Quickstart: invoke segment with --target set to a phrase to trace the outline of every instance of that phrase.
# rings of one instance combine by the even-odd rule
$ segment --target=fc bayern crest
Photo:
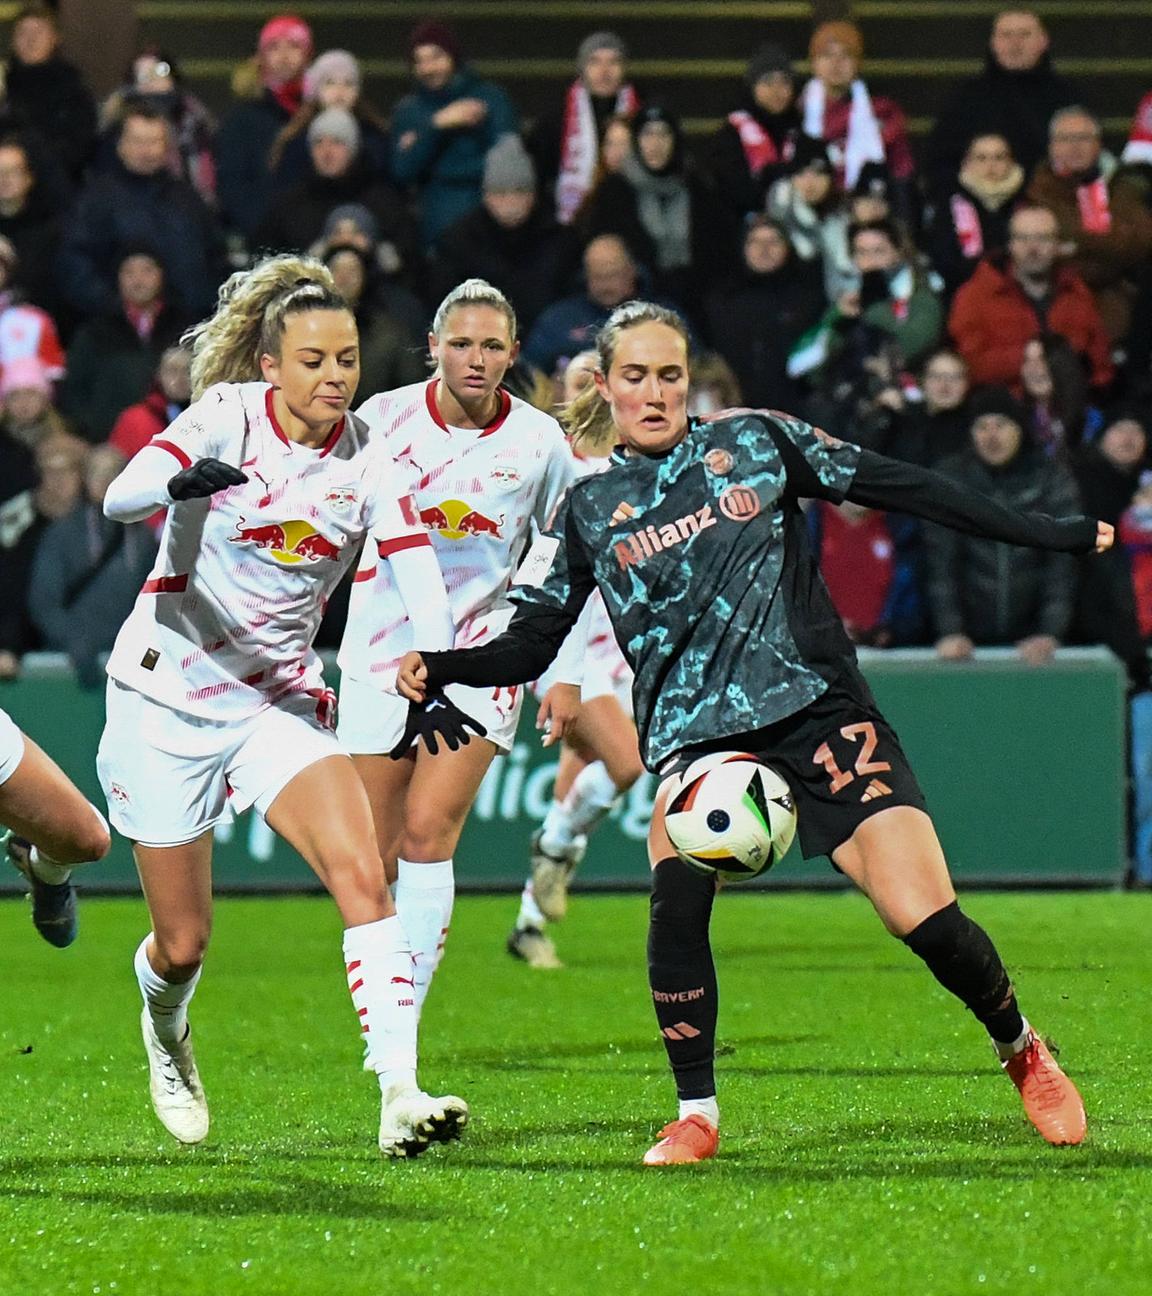
[[[715,447],[706,451],[703,457],[703,461],[707,470],[716,476],[725,476],[733,469],[733,457],[730,452],[722,448]]]

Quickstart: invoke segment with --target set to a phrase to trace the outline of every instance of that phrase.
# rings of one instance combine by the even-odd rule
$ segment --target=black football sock
[[[707,1098],[715,1095],[714,1056],[718,1002],[716,974],[707,931],[716,888],[715,878],[695,872],[674,856],[658,862],[653,871],[648,948],[649,981],[657,1019],[681,1100]]]
[[[965,915],[955,901],[927,918],[903,939],[905,944],[924,961],[939,983],[961,1000],[985,1027],[995,1042],[1008,1045],[1020,1038],[1024,1024],[1008,974],[990,938],[982,928]]]

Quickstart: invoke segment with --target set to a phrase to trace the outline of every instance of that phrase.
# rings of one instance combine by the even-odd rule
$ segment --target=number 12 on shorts
[[[852,771],[841,770],[828,743],[822,743],[812,757],[813,764],[822,766],[830,777],[829,789],[834,795],[855,781],[857,776],[864,777],[892,770],[889,762],[873,759],[879,741],[873,722],[858,722],[842,727],[839,731],[840,736],[853,745],[860,744],[860,749],[856,755]]]

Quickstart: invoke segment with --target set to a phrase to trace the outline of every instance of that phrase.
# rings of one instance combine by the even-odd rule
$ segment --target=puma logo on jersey
[[[657,553],[686,541],[699,532],[718,524],[711,505],[706,503],[703,507],[674,521],[660,526],[650,525],[633,534],[623,538],[613,546],[619,564],[622,569],[652,557]]]

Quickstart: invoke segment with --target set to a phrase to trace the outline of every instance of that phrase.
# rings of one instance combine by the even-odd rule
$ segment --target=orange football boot
[[[1027,1116],[1042,1136],[1052,1145],[1075,1145],[1082,1142],[1086,1133],[1086,1114],[1081,1097],[1075,1085],[1063,1072],[1044,1043],[1035,1033],[1030,1031],[1025,1048],[1001,1064],[1019,1091]]]
[[[709,1159],[715,1155],[718,1147],[719,1130],[701,1115],[694,1114],[673,1122],[662,1128],[660,1141],[647,1151],[642,1162],[647,1166],[661,1166],[694,1163]]]

